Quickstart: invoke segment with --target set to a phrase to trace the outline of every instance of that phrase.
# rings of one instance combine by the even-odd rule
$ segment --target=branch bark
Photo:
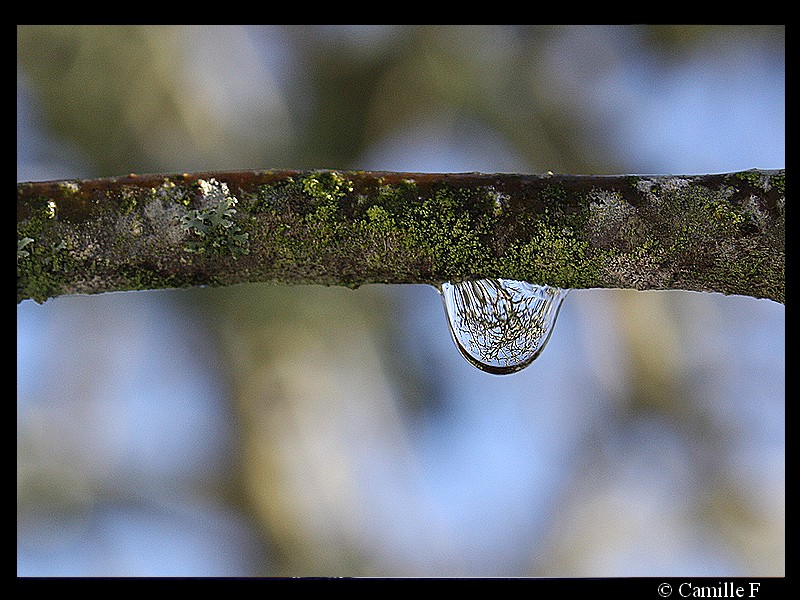
[[[283,170],[128,176],[104,179],[19,183],[17,193],[18,301],[30,298],[40,302],[57,295],[259,282],[356,286],[369,283],[428,283],[492,277],[522,280],[568,288],[680,289],[745,295],[785,302],[785,170],[755,170],[722,174],[681,176],[592,176],[588,175],[440,174],[347,171],[293,171]]]

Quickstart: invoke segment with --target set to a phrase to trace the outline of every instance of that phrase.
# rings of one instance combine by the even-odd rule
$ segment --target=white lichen
[[[641,178],[637,180],[636,189],[641,192],[647,194],[651,192],[652,188],[656,183],[654,180],[650,179]]]
[[[591,192],[590,197],[592,201],[589,206],[590,214],[593,220],[596,220],[598,225],[621,222],[636,212],[636,209],[629,203],[617,192],[612,192],[602,190]]]
[[[500,192],[493,187],[489,187],[487,191],[488,191],[489,196],[493,199],[495,207],[496,212],[498,212],[508,205],[508,201],[510,200],[510,195],[505,193]]]
[[[24,237],[18,240],[18,247],[17,260],[24,258],[30,255],[30,254],[27,250],[23,249],[34,241],[34,239],[29,237]]]
[[[759,198],[753,195],[751,195],[742,201],[742,207],[755,225],[762,231],[766,231],[768,227],[768,216],[767,212],[763,210],[759,201]]]
[[[198,179],[197,183],[201,193],[200,206],[213,205],[219,205],[223,203],[228,203],[234,206],[238,201],[235,197],[230,194],[228,186],[225,182],[218,182],[216,179],[212,178],[207,181],[203,179]]]
[[[169,246],[178,246],[185,235],[180,225],[180,219],[187,209],[183,206],[174,202],[163,185],[156,193],[158,200],[147,203],[142,212],[149,230],[153,232],[153,240],[157,243]]]
[[[689,187],[691,183],[689,179],[681,177],[667,177],[659,180],[659,185],[661,189],[667,192],[675,191],[679,191],[680,189]]]

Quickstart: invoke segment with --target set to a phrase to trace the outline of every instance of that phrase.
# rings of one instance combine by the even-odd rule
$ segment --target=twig
[[[587,175],[437,174],[337,171],[300,172],[283,170],[128,176],[108,179],[19,183],[17,203],[17,256],[18,302],[29,297],[39,302],[58,295],[259,282],[356,286],[369,283],[426,283],[484,278],[507,278],[571,288],[681,289],[745,295],[785,302],[785,170],[755,170],[723,174],[683,176],[593,176]]]

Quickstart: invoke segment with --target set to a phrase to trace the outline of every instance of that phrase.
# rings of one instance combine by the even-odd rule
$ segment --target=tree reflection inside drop
[[[482,279],[455,283],[443,282],[439,288],[453,339],[462,355],[477,368],[493,374],[510,374],[525,368],[540,355],[552,332],[561,305],[569,290],[507,279]]]

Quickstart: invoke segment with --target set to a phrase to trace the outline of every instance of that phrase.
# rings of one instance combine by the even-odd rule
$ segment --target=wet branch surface
[[[466,173],[446,174],[343,171],[296,171],[282,170],[127,176],[101,179],[19,183],[17,187],[17,260],[18,302],[29,298],[39,302],[64,294],[89,294],[126,290],[229,285],[246,282],[358,286],[370,283],[434,283],[486,278],[505,278],[569,288],[675,289],[739,294],[785,302],[785,170],[753,170],[723,174],[670,176],[519,175]]]

